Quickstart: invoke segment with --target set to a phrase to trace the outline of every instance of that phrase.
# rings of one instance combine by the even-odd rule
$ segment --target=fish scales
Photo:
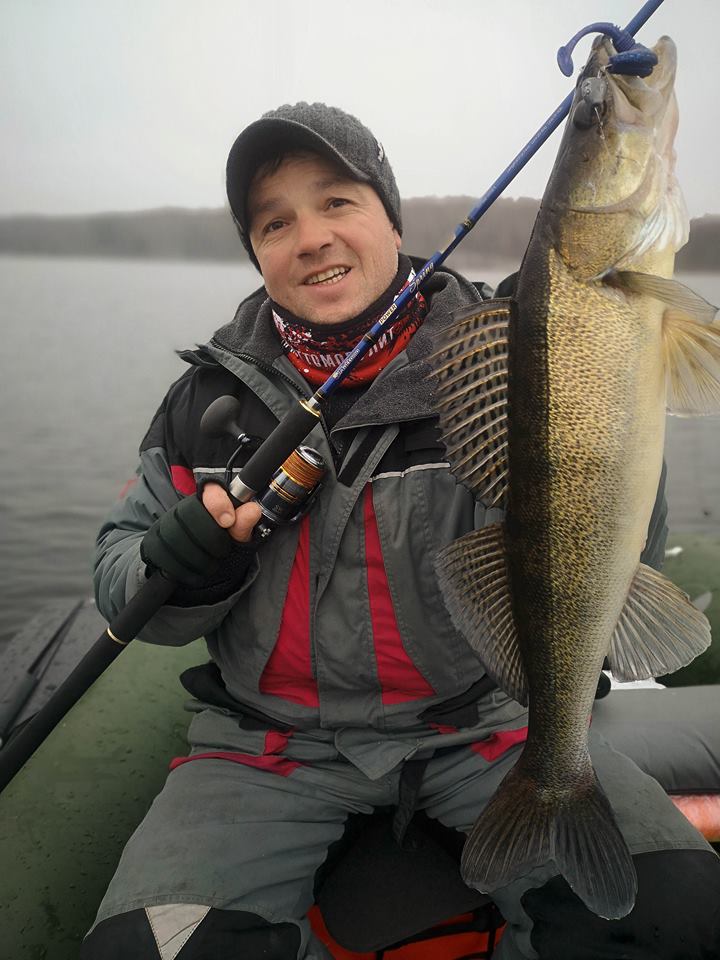
[[[523,656],[531,685],[540,692],[530,707],[536,713],[527,750],[544,751],[547,738],[558,738],[573,760],[584,747],[584,731],[608,641],[624,603],[644,543],[662,461],[664,375],[661,362],[661,310],[650,310],[651,316],[640,318],[622,302],[612,304],[598,291],[573,279],[550,246],[531,243],[517,294],[518,318],[511,347],[509,402],[513,411],[510,450],[509,523],[507,533],[511,586]],[[551,774],[560,784],[568,782],[555,750]],[[554,706],[549,720],[545,721],[546,698]],[[539,299],[537,287],[547,292]]]
[[[462,870],[466,883],[488,892],[551,860],[589,908],[605,918],[625,916],[633,906],[637,880],[631,856],[592,767],[586,736],[596,685],[606,655],[618,679],[644,679],[676,670],[708,647],[708,621],[668,579],[640,562],[662,466],[665,412],[689,415],[720,412],[720,331],[715,308],[671,279],[675,252],[687,240],[687,216],[674,175],[673,140],[678,121],[674,95],[675,47],[667,37],[654,47],[659,61],[650,79],[612,76],[607,67],[613,44],[605,37],[596,42],[579,83],[570,117],[521,269],[515,294],[458,314],[439,342],[432,364],[437,383],[436,408],[451,470],[485,505],[505,507],[504,520],[460,538],[440,552],[437,573],[450,614],[500,686],[529,708],[527,741],[517,762],[477,820],[463,851]],[[605,102],[588,118],[581,87],[585,76],[605,82]]]

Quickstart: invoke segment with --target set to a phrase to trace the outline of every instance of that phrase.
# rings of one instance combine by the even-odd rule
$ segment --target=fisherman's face
[[[387,289],[397,272],[400,236],[391,223],[379,197],[371,186],[351,179],[331,161],[314,154],[302,154],[286,158],[275,172],[257,176],[251,185],[248,198],[251,243],[260,267],[268,294],[277,303],[302,319],[315,324],[332,324],[347,320],[361,313]]]

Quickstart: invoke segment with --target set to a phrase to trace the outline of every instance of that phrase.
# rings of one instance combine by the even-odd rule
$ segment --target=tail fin
[[[637,879],[630,853],[618,828],[608,800],[591,769],[589,778],[558,802],[550,802],[535,780],[522,772],[522,760],[506,777],[471,831],[463,852],[461,869],[464,881],[472,887],[489,893],[523,876],[534,867],[552,860],[576,894],[592,912],[606,919],[616,919],[627,915],[633,907],[637,888]]]

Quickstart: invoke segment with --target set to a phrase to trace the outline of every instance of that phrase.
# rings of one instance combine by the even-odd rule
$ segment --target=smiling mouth
[[[303,285],[318,285],[327,286],[336,284],[345,276],[349,273],[351,268],[337,266],[311,276],[303,282]]]

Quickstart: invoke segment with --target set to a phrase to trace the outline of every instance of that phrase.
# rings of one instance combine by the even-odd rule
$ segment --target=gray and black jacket
[[[484,668],[462,636],[454,628],[439,591],[432,561],[441,547],[464,534],[499,519],[499,511],[489,511],[451,476],[438,436],[432,404],[428,361],[435,333],[449,322],[452,311],[482,299],[477,287],[450,271],[437,271],[424,290],[430,310],[418,333],[331,430],[319,423],[306,442],[320,451],[330,468],[312,512],[298,525],[278,529],[262,548],[239,586],[218,602],[163,607],[143,631],[141,640],[179,646],[204,635],[230,700],[253,714],[272,718],[279,727],[340,732],[350,748],[401,733],[417,737],[423,729],[437,743],[467,742],[517,722],[523,710],[497,689],[478,699],[471,692],[483,689]],[[239,423],[248,434],[265,438],[296,399],[312,392],[282,352],[264,290],[257,291],[241,304],[233,321],[218,331],[206,347],[186,356],[191,368],[171,387],[142,444],[139,479],[113,511],[99,535],[95,581],[99,608],[109,619],[146,579],[139,551],[142,536],[161,513],[194,489],[194,482],[222,474],[235,442],[203,437],[198,424],[210,401],[228,392],[237,396],[243,408]],[[654,541],[662,548],[665,526],[656,509]],[[450,701],[462,709],[446,716],[442,706]]]

